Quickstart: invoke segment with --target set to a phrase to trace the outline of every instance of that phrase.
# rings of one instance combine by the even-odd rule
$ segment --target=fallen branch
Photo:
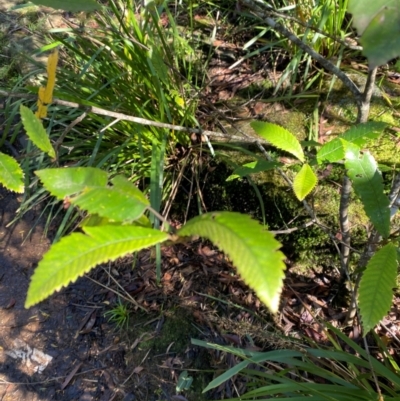
[[[301,229],[307,228],[316,223],[315,222],[314,220],[313,220],[296,227],[291,228],[283,230],[270,230],[268,231],[276,235],[287,234],[288,234],[292,233]]]
[[[207,138],[211,138],[218,141],[232,141],[250,143],[260,142],[264,144],[268,143],[258,138],[254,138],[231,135],[213,131],[203,130],[200,128],[193,128],[177,125],[159,122],[155,121],[108,110],[93,106],[84,105],[79,103],[62,100],[63,99],[54,98],[51,104],[74,108],[83,109],[85,113],[93,113],[95,114],[113,118],[123,121],[129,121],[134,123],[182,132],[186,132],[192,134],[201,135],[204,142],[207,142]],[[0,90],[0,95],[4,96],[21,98],[34,99],[38,96],[24,93],[16,93]]]

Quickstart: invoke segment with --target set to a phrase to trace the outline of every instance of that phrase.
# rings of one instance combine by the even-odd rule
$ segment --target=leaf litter
[[[191,337],[215,343],[256,351],[286,348],[302,349],[311,340],[324,345],[328,341],[322,322],[327,321],[339,328],[346,317],[346,288],[339,288],[335,272],[298,272],[294,265],[288,268],[279,314],[271,316],[254,294],[242,281],[227,258],[209,243],[200,241],[163,248],[162,283],[157,285],[155,275],[155,265],[151,251],[141,252],[136,259],[127,257],[114,264],[97,268],[88,277],[82,278],[35,308],[25,311],[22,307],[29,275],[47,244],[41,244],[41,234],[24,245],[22,258],[20,245],[3,255],[0,270],[0,318],[2,334],[0,341],[0,399],[11,394],[20,399],[47,400],[53,399],[148,400],[170,399],[175,400],[195,399],[213,377],[209,370],[222,371],[236,365],[241,360],[232,354],[195,347],[190,342]],[[208,84],[204,92],[208,99],[200,108],[200,122],[212,126],[221,117],[213,105],[233,98],[237,92],[254,84],[260,84],[270,74],[265,68],[256,72],[247,61],[232,69],[231,53],[237,59],[241,57],[240,47],[218,40],[211,45],[219,49],[209,71]],[[18,337],[52,355],[53,359],[41,376],[30,376],[5,355],[12,339]],[[375,330],[395,357],[399,349],[399,314],[400,298],[395,297],[391,311]],[[226,104],[226,114],[246,119],[274,114],[286,112],[282,105],[262,103],[255,98],[250,102],[235,109]],[[129,330],[120,330],[104,319],[104,313],[122,300],[128,305],[131,317]],[[208,399],[220,399],[232,397],[246,390],[246,378],[234,377],[207,394]],[[191,393],[177,394],[176,387],[179,376],[185,369],[196,379]],[[319,123],[319,139],[324,143],[332,127],[322,114]],[[29,225],[29,219],[25,227],[17,225],[10,237],[13,243]],[[5,212],[16,201],[7,194],[2,194]],[[347,335],[360,342],[359,327],[351,327]],[[265,53],[256,61],[261,65],[269,62]],[[29,258],[29,246],[36,251]],[[255,364],[254,370],[266,369]],[[281,71],[272,71],[278,78]],[[132,297],[136,304],[129,302]]]

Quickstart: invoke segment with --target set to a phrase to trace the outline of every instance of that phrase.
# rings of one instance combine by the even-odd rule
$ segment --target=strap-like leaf
[[[316,185],[318,180],[315,174],[311,168],[308,164],[304,164],[301,169],[296,176],[293,182],[293,189],[297,198],[301,201],[313,190]]]
[[[389,243],[378,251],[370,260],[364,272],[360,283],[359,294],[359,306],[365,335],[386,315],[391,306],[393,295],[393,289],[396,285],[397,269],[397,252],[396,248],[393,244]]]
[[[6,154],[0,153],[0,183],[10,190],[19,193],[24,193],[24,188],[23,177],[24,175],[22,170],[16,160]]]
[[[343,142],[346,149],[345,154],[345,165],[348,171],[347,173],[349,177],[353,182],[354,189],[357,195],[360,199],[367,215],[379,233],[384,237],[389,236],[390,226],[390,217],[389,200],[384,193],[383,179],[377,167],[376,162],[373,157],[369,152],[365,152],[361,158],[358,146]]]
[[[233,172],[231,176],[228,177],[226,181],[231,181],[237,178],[243,177],[248,175],[257,173],[265,171],[271,170],[281,165],[279,164],[281,163],[267,161],[263,159],[259,159],[254,161],[253,161],[236,168]]]
[[[43,126],[42,122],[40,120],[30,109],[23,105],[20,105],[20,112],[22,123],[26,132],[28,136],[31,140],[39,149],[48,154],[51,158],[55,158],[55,151],[51,144],[47,133]]]
[[[285,267],[283,254],[279,251],[280,243],[262,226],[257,222],[249,217],[238,213],[228,212],[214,212],[199,216],[191,220],[177,233],[181,236],[187,236],[198,235],[209,239],[222,250],[229,255],[245,282],[254,289],[260,299],[274,312],[278,311],[280,293],[283,285],[284,271]]]
[[[304,162],[304,155],[303,150],[300,143],[296,137],[291,133],[287,130],[275,124],[264,122],[258,121],[254,121],[250,124],[254,131],[259,135],[265,139],[269,142],[274,146],[280,149],[293,155],[301,161]]]
[[[366,123],[355,125],[343,134],[323,145],[318,151],[317,156],[318,163],[322,163],[324,161],[333,162],[337,162],[343,159],[345,155],[345,151],[341,139],[354,144],[360,147],[364,146],[368,139],[373,139],[378,137],[388,124],[381,122],[376,122],[372,121]]]
[[[37,267],[32,277],[25,306],[29,307],[43,300],[58,290],[72,282],[98,264],[114,260],[125,255],[165,241],[169,237],[166,233],[148,228],[125,226],[102,226],[100,227],[82,227],[86,234],[76,233],[69,235],[51,247]]]
[[[67,196],[71,196],[83,191],[86,188],[92,186],[106,186],[108,178],[106,172],[96,168],[90,167],[79,167],[75,168],[65,168],[47,169],[36,171],[35,174],[38,175],[44,186],[50,193],[59,199],[63,199]]]

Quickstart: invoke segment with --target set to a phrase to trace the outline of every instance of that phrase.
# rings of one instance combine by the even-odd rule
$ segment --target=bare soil
[[[18,198],[13,194],[1,189],[0,196],[1,223],[0,228],[0,392],[1,401],[12,400],[109,400],[113,390],[107,380],[106,370],[110,376],[118,374],[126,368],[121,347],[114,343],[114,336],[104,334],[110,331],[110,326],[105,323],[101,313],[103,306],[97,306],[99,287],[87,278],[83,278],[73,285],[38,305],[29,309],[23,308],[30,277],[41,256],[47,249],[50,242],[43,234],[41,221],[27,237],[39,215],[38,211],[30,211],[19,221],[10,227],[6,227],[14,217],[19,204]],[[41,374],[39,370],[45,361],[36,355],[35,348],[53,358]],[[65,386],[65,378],[78,366],[77,377]],[[85,331],[85,319],[88,315],[95,320],[90,329]]]

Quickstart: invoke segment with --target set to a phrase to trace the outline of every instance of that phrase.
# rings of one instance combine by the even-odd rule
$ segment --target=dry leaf
[[[67,376],[61,386],[61,390],[64,390],[68,385],[74,376],[76,374],[83,364],[81,361]]]

